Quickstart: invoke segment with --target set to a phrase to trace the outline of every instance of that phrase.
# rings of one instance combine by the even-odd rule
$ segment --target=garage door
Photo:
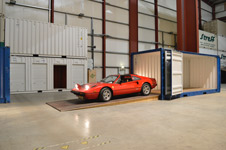
[[[84,84],[84,76],[85,78],[84,70],[84,66],[82,65],[73,65],[72,68],[72,76],[73,86],[76,84]]]
[[[46,90],[47,88],[47,65],[45,64],[33,64],[32,67],[32,90]]]
[[[26,69],[25,64],[11,64],[10,69],[10,82],[11,90],[12,92],[16,92],[25,91],[26,87],[25,89],[26,85],[26,76],[25,71]]]

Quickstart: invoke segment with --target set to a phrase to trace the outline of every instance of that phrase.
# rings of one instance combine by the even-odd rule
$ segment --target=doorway
[[[66,81],[67,83],[67,66],[65,65],[54,65],[54,89],[62,88],[66,88],[67,86]]]

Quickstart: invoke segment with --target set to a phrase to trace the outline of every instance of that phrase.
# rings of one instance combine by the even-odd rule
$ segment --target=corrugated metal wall
[[[6,18],[6,22],[5,43],[6,46],[10,47],[11,54],[31,54],[31,55],[35,54],[42,55],[60,56],[83,57],[87,57],[87,29],[83,28],[69,26],[61,25],[57,25],[53,24],[34,21],[17,19],[12,19]]]
[[[217,59],[214,57],[198,56],[186,54],[184,54],[184,80],[184,88],[199,88],[216,89],[217,87]]]
[[[11,87],[11,91],[14,92],[26,92],[42,90],[44,91],[47,90],[54,90],[54,71],[53,66],[56,65],[66,65],[67,67],[67,88],[65,88],[69,90],[73,88],[76,83],[83,84],[87,82],[87,60],[85,59],[77,59],[61,58],[57,58],[35,57],[29,57],[15,56],[11,56],[11,82],[10,80]]]
[[[134,55],[134,74],[135,74],[152,78],[155,78],[157,82],[158,85],[157,86],[155,89],[160,90],[161,88],[161,76],[160,67],[161,69],[160,62],[160,52],[151,52],[153,53],[148,53],[144,54]]]

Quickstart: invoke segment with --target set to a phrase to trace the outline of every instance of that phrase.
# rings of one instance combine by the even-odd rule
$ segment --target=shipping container
[[[10,49],[6,47],[0,47],[0,103],[9,103],[10,101],[10,75],[9,77],[10,73]]]
[[[171,50],[163,49],[152,50],[144,51],[132,54],[131,65],[131,72],[138,75],[145,76],[156,79],[158,86],[154,90],[160,93],[160,100],[167,99],[171,99],[181,97],[197,95],[213,93],[220,92],[220,85],[221,81],[220,74],[220,57],[218,56],[201,54],[182,51]]]
[[[28,20],[17,19],[5,18],[5,45],[11,48],[11,54],[32,55],[55,56],[79,57],[87,57],[87,29],[85,28],[71,26],[65,25],[56,25],[56,24],[40,22]]]
[[[65,90],[71,90],[76,83],[82,84],[87,83],[87,59],[67,58],[59,58],[37,57],[14,56],[11,56],[10,63],[11,66],[10,71],[10,79],[11,93],[26,92],[54,91]]]

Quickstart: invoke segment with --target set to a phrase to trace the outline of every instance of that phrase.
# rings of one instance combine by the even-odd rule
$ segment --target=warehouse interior
[[[213,149],[226,150],[225,132],[226,98],[226,0],[220,0],[69,0],[0,0],[0,122],[1,126],[0,135],[0,150],[88,150],[117,149],[121,150],[154,149],[167,149],[171,150],[192,149]],[[143,96],[143,85],[139,92],[125,95],[114,95],[116,80],[110,84],[114,85],[109,88],[112,95],[109,102],[103,102],[100,97],[104,88],[100,89],[98,99],[84,99],[83,91],[76,94],[72,90],[88,86],[87,90],[102,85],[103,79],[111,75],[127,75],[133,74],[154,79],[157,85],[150,90],[150,94]],[[137,87],[142,79],[138,77],[139,82],[132,76]],[[119,86],[123,86],[120,80]],[[98,93],[95,89],[92,93]]]

